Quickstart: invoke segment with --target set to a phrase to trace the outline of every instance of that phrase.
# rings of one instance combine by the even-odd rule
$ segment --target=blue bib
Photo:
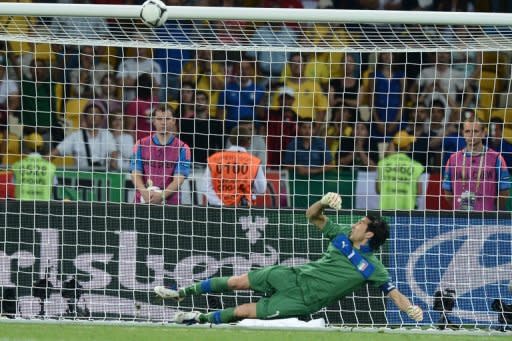
[[[343,234],[339,234],[341,235],[336,236],[332,241],[333,246],[349,259],[349,260],[353,265],[366,280],[372,275],[375,269],[373,265],[369,262],[360,254],[358,250],[354,249],[348,237]],[[371,250],[367,247],[361,251],[367,250]]]

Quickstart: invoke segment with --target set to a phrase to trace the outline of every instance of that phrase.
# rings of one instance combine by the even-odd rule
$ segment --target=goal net
[[[5,199],[0,206],[0,315],[15,318],[172,321],[177,310],[211,311],[258,300],[260,293],[246,292],[198,296],[176,304],[158,299],[151,290],[158,285],[182,287],[212,276],[227,276],[274,264],[295,266],[320,258],[329,243],[304,217],[305,209],[330,191],[343,195],[343,210],[327,214],[339,224],[352,224],[369,212],[383,215],[391,227],[391,236],[379,254],[397,288],[426,312],[422,327],[506,329],[512,318],[502,311],[511,305],[512,243],[508,169],[512,163],[512,128],[509,110],[512,41],[509,15],[418,12],[386,12],[179,7],[169,7],[166,25],[154,29],[143,24],[139,17],[140,6],[1,4],[0,51],[0,193]],[[235,132],[248,132],[247,151],[259,159],[267,182],[260,191],[254,184],[250,208],[219,207],[220,199],[212,190],[207,158],[215,152],[232,147]],[[140,190],[132,174],[144,172],[153,159],[142,158],[149,136],[162,133],[154,111],[163,104],[171,108],[177,120],[165,128],[188,145],[169,166],[186,179],[179,187],[179,199],[145,203],[142,191],[157,184],[144,181]],[[370,285],[308,317],[323,317],[329,325],[365,327],[417,325]]]

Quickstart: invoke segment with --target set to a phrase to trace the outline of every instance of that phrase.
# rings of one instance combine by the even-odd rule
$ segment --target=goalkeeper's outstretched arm
[[[310,222],[316,226],[320,231],[324,228],[326,224],[328,219],[323,213],[324,208],[329,207],[338,210],[341,208],[341,197],[338,193],[330,192],[321,197],[323,198],[310,206],[306,212],[306,216]]]
[[[412,304],[408,298],[404,295],[397,289],[393,289],[388,295],[399,309],[404,312],[412,319],[418,322],[423,321],[423,313],[422,309],[418,306]]]

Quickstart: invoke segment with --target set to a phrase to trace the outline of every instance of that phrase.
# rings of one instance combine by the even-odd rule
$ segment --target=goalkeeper
[[[180,301],[187,296],[211,293],[220,293],[235,290],[252,290],[266,294],[256,303],[249,303],[206,314],[199,312],[178,312],[175,316],[175,323],[229,323],[248,318],[269,319],[301,316],[313,313],[351,293],[368,283],[378,287],[392,299],[394,303],[412,319],[420,322],[423,318],[423,313],[420,307],[411,304],[408,298],[398,291],[390,280],[386,269],[373,253],[385,242],[389,235],[387,222],[372,216],[366,216],[351,227],[338,225],[329,220],[323,213],[324,208],[329,207],[338,210],[341,206],[341,197],[335,193],[327,193],[322,199],[308,208],[306,214],[310,222],[316,226],[330,242],[326,252],[319,260],[295,267],[277,265],[261,268],[239,276],[211,278],[178,290],[160,286],[155,287],[155,293],[165,299],[170,298]]]

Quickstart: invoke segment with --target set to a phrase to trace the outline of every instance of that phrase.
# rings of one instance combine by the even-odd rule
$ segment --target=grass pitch
[[[0,322],[0,341],[23,341],[42,340],[47,341],[74,340],[91,340],[126,341],[135,340],[139,341],[146,340],[151,341],[164,340],[181,341],[179,340],[192,341],[198,340],[219,341],[308,341],[312,340],[317,341],[367,341],[371,340],[386,341],[474,341],[482,340],[489,341],[502,341],[511,337],[511,333],[506,333],[495,335],[450,335],[450,332],[434,335],[404,331],[400,333],[380,332],[355,332],[336,329],[329,329],[329,331],[309,330],[299,329],[301,330],[250,329],[235,327],[218,327],[210,328],[202,326],[184,327],[178,327],[174,325],[157,325],[153,326],[143,325],[107,325],[94,323],[22,323]]]

